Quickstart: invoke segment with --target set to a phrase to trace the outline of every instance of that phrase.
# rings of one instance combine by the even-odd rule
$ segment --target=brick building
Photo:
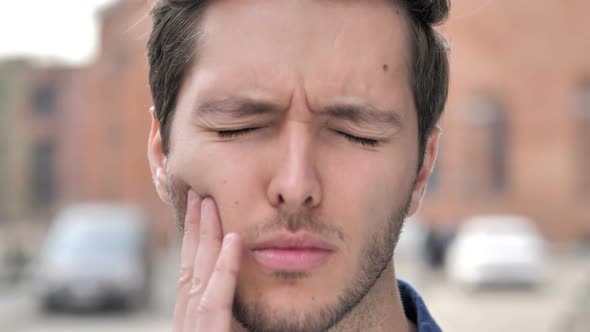
[[[115,201],[138,203],[144,207],[150,216],[157,233],[164,239],[174,230],[170,211],[160,202],[154,189],[147,161],[147,139],[150,125],[149,108],[152,104],[148,81],[148,68],[146,54],[146,45],[151,25],[147,2],[143,0],[129,0],[119,2],[101,13],[102,26],[100,51],[95,63],[89,70],[90,92],[88,110],[88,129],[85,149],[88,153],[86,158],[87,164],[84,189],[85,199]]]
[[[450,95],[443,124],[444,131],[436,181],[421,212],[424,217],[436,223],[440,223],[478,213],[520,213],[534,218],[548,239],[556,241],[580,238],[590,228],[590,97],[590,39],[583,37],[583,31],[590,31],[590,22],[586,17],[590,3],[582,0],[564,2],[546,1],[526,1],[506,2],[461,0],[452,2],[452,11],[449,21],[441,28],[452,42]]]
[[[582,0],[564,2],[531,0],[508,2],[453,0],[450,20],[440,28],[452,43],[450,95],[442,125],[444,129],[439,162],[419,217],[435,224],[454,222],[472,214],[487,213],[517,213],[533,217],[549,240],[559,242],[580,239],[583,232],[590,230],[590,66],[590,41],[581,35],[590,29],[590,23],[585,16],[590,10],[590,2]],[[145,205],[163,237],[174,230],[168,208],[159,202],[153,188],[146,159],[146,141],[149,125],[148,109],[151,103],[147,80],[146,43],[151,23],[148,14],[148,2],[144,0],[129,0],[120,2],[101,13],[102,27],[101,50],[96,62],[90,68],[75,70],[61,86],[68,86],[60,95],[65,104],[59,126],[50,125],[59,132],[61,154],[55,158],[59,205],[82,199],[94,199],[137,202]]]
[[[2,148],[3,166],[0,175],[3,184],[0,191],[2,197],[1,218],[9,220],[24,218],[42,218],[51,213],[61,198],[78,194],[78,187],[60,183],[65,178],[72,179],[79,178],[79,168],[69,158],[80,151],[81,140],[71,139],[70,135],[77,136],[80,130],[77,119],[84,114],[81,107],[85,92],[83,75],[84,69],[63,67],[38,67],[26,61],[7,61],[2,64],[2,91],[5,98],[2,98],[3,115],[2,122]]]
[[[15,124],[18,120],[18,110],[26,97],[24,91],[28,91],[27,86],[30,69],[30,64],[23,60],[5,60],[0,66],[0,224],[16,219],[24,208],[24,201],[21,197],[24,195],[26,175],[24,171],[26,138],[24,134]]]

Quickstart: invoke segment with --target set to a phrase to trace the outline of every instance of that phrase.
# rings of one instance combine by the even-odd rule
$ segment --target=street
[[[141,332],[169,331],[171,325],[169,320],[149,312],[144,312],[128,314],[106,313],[81,316],[71,314],[47,315],[36,312],[28,312],[29,317],[20,320],[10,325],[3,325],[0,329],[3,332],[36,332],[40,331],[55,332],[80,331],[97,332]]]
[[[432,314],[444,331],[467,332],[471,331],[486,332],[510,331],[561,332],[585,332],[590,330],[590,260],[586,257],[567,255],[555,255],[549,257],[548,278],[544,286],[538,289],[516,288],[501,289],[497,288],[478,290],[461,289],[457,286],[448,284],[442,277],[420,278],[416,269],[408,269],[409,280],[415,280],[414,284],[422,295]],[[404,270],[398,270],[398,275],[404,276]]]
[[[424,270],[408,264],[398,264],[398,275],[408,280],[421,292],[433,315],[445,331],[470,332],[517,331],[556,332],[581,332],[590,330],[590,288],[590,259],[569,255],[551,257],[549,276],[546,285],[539,289],[492,289],[479,291],[467,290],[448,284],[440,274],[427,274]],[[40,311],[31,290],[24,283],[14,287],[0,286],[0,332],[66,332],[70,331],[83,332],[129,332],[142,331],[149,332],[170,331],[175,277],[171,271],[176,271],[173,260],[167,259],[158,270],[162,272],[158,277],[155,287],[155,303],[147,309],[137,312],[124,313],[110,312],[79,314],[67,313],[47,314]]]

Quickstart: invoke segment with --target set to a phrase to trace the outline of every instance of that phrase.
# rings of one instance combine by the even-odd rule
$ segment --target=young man
[[[446,103],[448,67],[444,42],[431,27],[445,19],[449,8],[447,0],[373,0],[369,1],[309,0],[228,0],[224,1],[160,0],[151,11],[155,22],[148,46],[151,85],[154,101],[153,118],[148,153],[155,185],[162,200],[171,204],[184,234],[174,327],[175,331],[439,331],[419,296],[405,283],[396,281],[392,255],[405,217],[416,213],[436,157],[440,131],[436,125]]]

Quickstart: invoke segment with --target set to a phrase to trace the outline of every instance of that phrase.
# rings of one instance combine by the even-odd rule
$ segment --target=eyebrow
[[[220,116],[228,116],[237,118],[250,116],[270,114],[281,112],[282,109],[277,105],[269,102],[259,101],[247,98],[239,97],[230,97],[206,102],[200,105],[197,109],[195,115],[197,117]]]
[[[318,114],[324,115],[328,117],[352,122],[359,125],[378,126],[385,126],[402,127],[403,123],[401,116],[397,113],[391,110],[385,110],[366,103],[349,103],[337,103],[321,108]],[[236,118],[273,114],[281,114],[285,108],[271,102],[261,101],[243,97],[228,97],[226,98],[205,102],[198,107],[194,115],[199,118],[213,116],[228,116]]]
[[[384,110],[368,104],[336,104],[325,107],[322,111],[328,116],[334,118],[350,121],[362,125],[372,125],[402,127],[403,123],[401,116],[397,112]]]

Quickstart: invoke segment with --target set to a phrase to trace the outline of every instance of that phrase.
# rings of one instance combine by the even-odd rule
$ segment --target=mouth
[[[281,234],[255,244],[255,246],[250,251],[256,262],[263,266],[272,270],[287,271],[307,271],[324,265],[336,251],[335,247],[329,243],[309,234]]]

